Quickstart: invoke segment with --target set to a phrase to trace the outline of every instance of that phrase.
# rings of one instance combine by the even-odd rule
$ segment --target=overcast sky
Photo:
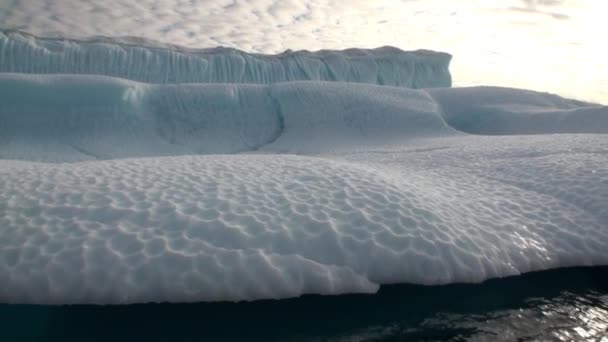
[[[605,56],[605,42],[608,36],[608,1],[598,0],[289,0],[107,0],[0,0],[0,27],[19,29],[42,36],[90,37],[95,35],[116,36],[137,36],[192,47],[230,46],[252,52],[275,53],[288,49],[302,49],[315,50],[325,48],[372,47],[391,45],[407,50],[423,48],[444,51],[453,54],[452,74],[456,85],[504,85],[554,92],[566,96],[608,103],[608,63]]]

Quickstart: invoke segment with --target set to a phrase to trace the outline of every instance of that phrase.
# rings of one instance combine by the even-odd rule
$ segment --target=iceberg
[[[388,85],[374,77],[349,83],[345,72],[330,80],[284,80],[284,68],[276,76],[245,80],[230,73],[230,83],[190,82],[187,64],[174,64],[184,78],[176,84],[151,72],[149,83],[134,78],[145,75],[139,56],[130,67],[123,49],[141,52],[156,62],[163,53],[204,60],[179,50],[162,52],[112,43],[41,40],[13,33],[5,34],[1,56],[24,54],[21,71],[16,58],[2,59],[0,82],[0,302],[41,304],[235,301],[293,297],[308,294],[374,293],[383,284],[410,283],[430,285],[479,281],[551,268],[608,264],[608,107],[526,90],[492,87],[411,89],[413,83]],[[68,60],[44,64],[58,50]],[[107,57],[85,64],[93,49]],[[389,65],[394,69],[404,57],[392,54]],[[212,58],[223,59],[219,49]],[[352,58],[352,51],[337,59]],[[440,73],[436,85],[445,80]]]
[[[375,49],[350,49],[342,51],[323,50],[318,52],[300,51],[289,51],[276,55],[251,54],[231,48],[191,49],[150,42],[146,45],[134,45],[131,41],[103,38],[85,41],[62,39],[40,38],[21,32],[0,30],[0,72],[74,74],[89,74],[104,75],[151,83],[269,83],[304,80],[358,82],[414,88],[447,87],[451,86],[451,76],[449,72],[450,54],[424,50],[407,52],[393,47],[383,47]]]

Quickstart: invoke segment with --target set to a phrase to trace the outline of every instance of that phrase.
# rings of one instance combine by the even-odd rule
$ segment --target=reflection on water
[[[595,292],[591,292],[584,296],[565,292],[560,297],[550,300],[539,298],[530,299],[527,308],[493,313],[479,319],[472,317],[463,317],[459,325],[477,328],[477,332],[473,336],[477,338],[499,336],[509,339],[522,338],[553,337],[565,341],[592,338],[596,339],[603,336],[608,339],[608,296]],[[460,321],[459,317],[446,317],[444,321]]]
[[[196,341],[221,340],[299,341],[384,341],[419,340],[432,341],[451,340],[502,341],[555,340],[559,341],[582,340],[608,342],[608,267],[596,267],[540,272],[517,277],[489,281],[483,284],[471,285],[426,286],[400,285],[383,287],[377,295],[309,296],[297,299],[243,303],[171,304],[157,304],[122,306],[81,306],[59,307],[0,305],[0,341],[45,340],[80,340],[84,341],[131,340]]]
[[[608,296],[592,291],[584,295],[565,292],[556,298],[530,298],[522,308],[492,311],[487,313],[466,314],[452,313],[439,313],[425,320],[417,327],[411,326],[407,323],[372,327],[365,329],[349,336],[343,336],[337,340],[381,340],[391,338],[426,339],[431,337],[480,341],[504,341],[544,339],[566,341],[578,340],[601,341],[608,341]]]

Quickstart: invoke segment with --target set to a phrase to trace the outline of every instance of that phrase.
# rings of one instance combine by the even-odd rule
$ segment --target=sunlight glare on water
[[[488,312],[460,313],[439,312],[417,324],[406,321],[369,327],[351,334],[346,334],[335,338],[340,341],[363,340],[437,338],[464,339],[474,341],[526,341],[539,339],[546,340],[569,341],[608,341],[608,296],[593,292],[583,295],[565,292],[555,298],[529,298],[521,308],[498,310]]]

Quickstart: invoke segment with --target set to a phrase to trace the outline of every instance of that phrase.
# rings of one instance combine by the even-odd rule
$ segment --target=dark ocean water
[[[522,276],[491,280],[481,284],[434,286],[396,285],[383,287],[376,295],[306,296],[298,299],[261,301],[244,303],[153,304],[119,306],[56,306],[0,305],[0,341],[216,341],[251,341],[436,341],[451,340],[496,341],[575,340],[608,341],[608,267],[564,269],[527,274]]]

